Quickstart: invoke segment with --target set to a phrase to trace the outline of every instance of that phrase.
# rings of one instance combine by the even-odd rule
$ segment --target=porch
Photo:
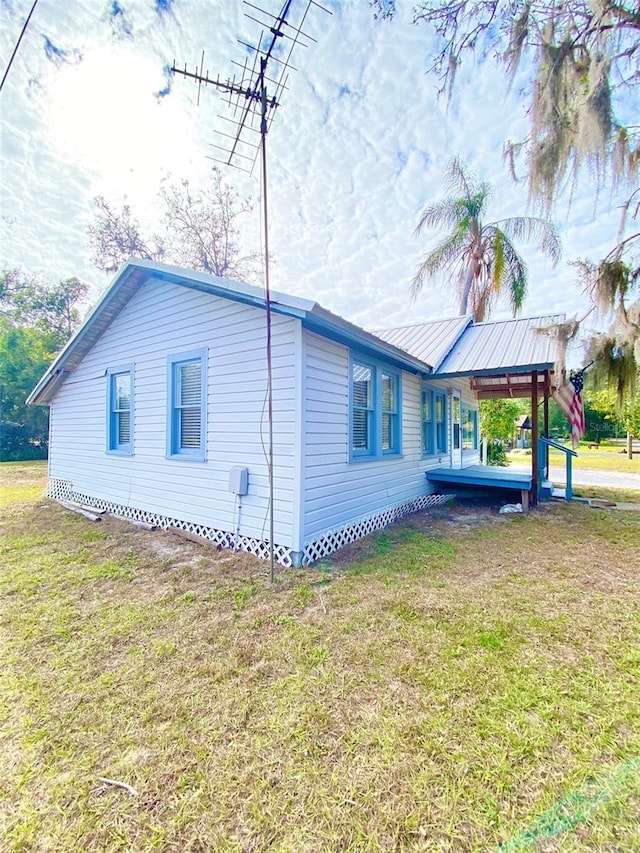
[[[548,465],[548,446],[554,443],[548,438],[549,400],[555,388],[555,343],[552,335],[540,333],[546,328],[565,319],[560,314],[552,316],[472,324],[435,370],[433,375],[435,379],[453,380],[468,378],[471,390],[479,401],[503,398],[527,398],[530,402],[531,466],[528,471],[474,465],[467,468],[451,469],[436,469],[426,473],[427,480],[434,483],[520,491],[523,509],[537,505],[538,500],[550,497],[554,487],[547,481]],[[566,496],[570,499],[570,488]]]
[[[525,471],[517,471],[506,468],[493,467],[480,465],[474,465],[463,468],[455,469],[441,467],[425,472],[426,479],[431,483],[456,487],[465,486],[477,488],[485,488],[515,491],[519,491],[523,511],[527,511],[529,507],[529,494],[533,487],[534,478],[532,473]]]

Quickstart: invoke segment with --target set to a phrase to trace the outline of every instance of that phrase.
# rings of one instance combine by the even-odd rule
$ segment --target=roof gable
[[[138,290],[149,281],[178,285],[259,308],[266,309],[266,298],[263,289],[245,283],[141,259],[130,259],[117,275],[80,327],[61,351],[27,399],[27,403],[48,403],[69,374],[73,372]],[[432,368],[421,360],[319,306],[313,301],[272,291],[270,302],[271,312],[299,319],[306,328],[328,338],[386,359],[396,366],[421,374],[428,374]]]

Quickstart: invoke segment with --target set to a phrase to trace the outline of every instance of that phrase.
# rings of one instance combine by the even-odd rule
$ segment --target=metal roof
[[[273,292],[271,296],[271,309],[274,313],[297,318],[306,329],[375,357],[380,357],[397,367],[424,376],[443,378],[471,375],[473,389],[479,397],[520,396],[530,392],[531,372],[552,370],[554,361],[554,340],[550,336],[537,333],[536,328],[565,320],[563,315],[493,322],[474,325],[470,317],[465,316],[382,330],[371,333],[322,308],[317,302]],[[27,399],[27,403],[49,403],[58,388],[76,368],[139,288],[150,282],[178,285],[260,308],[267,307],[263,289],[251,285],[151,261],[130,259],[115,278],[82,325],[59,354]]]
[[[550,315],[537,317],[484,323],[468,326],[445,358],[434,370],[434,377],[445,378],[460,376],[485,376],[525,373],[553,369],[555,358],[555,342],[551,336],[539,333],[535,330],[564,320],[565,315]]]
[[[150,281],[178,285],[260,308],[267,308],[264,289],[247,284],[160,263],[131,258],[120,271],[81,326],[67,343],[27,399],[27,403],[48,403],[68,375],[73,372],[131,298],[141,287]],[[385,359],[400,368],[423,375],[430,374],[430,366],[404,350],[385,341],[319,306],[316,302],[280,293],[271,292],[271,312],[298,318],[305,328],[346,345]]]
[[[402,349],[435,368],[442,362],[465,329],[472,323],[472,317],[467,315],[404,326],[372,331],[376,336]]]

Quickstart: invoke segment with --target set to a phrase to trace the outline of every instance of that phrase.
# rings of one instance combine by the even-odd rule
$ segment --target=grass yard
[[[640,488],[636,489],[630,489],[618,487],[610,487],[575,485],[573,491],[575,497],[594,498],[598,498],[617,503],[629,503],[640,504]]]
[[[572,465],[574,469],[582,469],[603,470],[640,475],[640,453],[634,452],[633,459],[629,460],[625,453],[621,453],[619,447],[602,446],[598,449],[591,449],[581,446],[578,451],[578,455],[572,459]],[[512,464],[522,465],[531,463],[531,450],[515,450],[507,453],[507,458]],[[550,448],[550,465],[564,466],[566,453]]]
[[[308,853],[327,851],[465,851],[563,853],[640,850],[640,513],[562,504],[546,505],[528,515],[499,516],[494,507],[460,506],[424,512],[350,547],[313,570],[282,571],[274,588],[268,582],[268,567],[246,555],[220,551],[161,532],[142,531],[110,517],[97,524],[42,499],[43,465],[0,465],[3,497],[0,585],[0,838],[6,851],[184,851]],[[131,790],[99,780],[127,783]]]

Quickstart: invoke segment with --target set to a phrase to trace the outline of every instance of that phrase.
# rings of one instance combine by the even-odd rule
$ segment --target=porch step
[[[551,495],[551,500],[566,500],[566,491],[565,487],[553,487]],[[572,502],[578,503],[589,504],[591,499],[579,497],[574,494],[572,498]]]
[[[542,500],[547,500],[554,496],[554,488],[552,483],[548,480],[543,480],[539,488],[539,498]]]

